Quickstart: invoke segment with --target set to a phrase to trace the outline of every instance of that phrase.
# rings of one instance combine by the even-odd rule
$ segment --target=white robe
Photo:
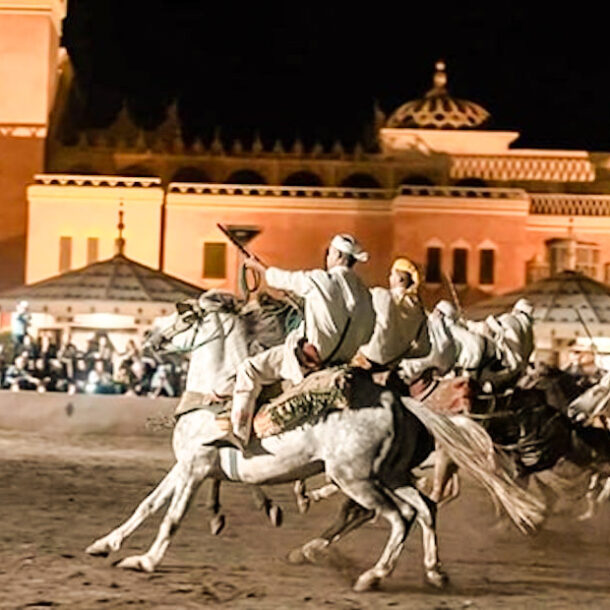
[[[430,350],[430,344],[428,336],[426,314],[420,302],[415,298],[406,296],[398,300],[389,288],[375,287],[371,289],[372,301],[376,316],[375,327],[370,341],[360,348],[360,352],[370,361],[382,365],[393,363],[399,358],[425,356]]]
[[[284,360],[281,370],[281,377],[297,383],[304,378],[295,353],[298,342],[303,337],[317,349],[320,358],[324,361],[332,355],[332,362],[349,362],[360,347],[370,339],[374,329],[375,317],[371,296],[368,289],[354,271],[342,266],[337,266],[328,271],[319,269],[308,271],[286,271],[273,267],[267,268],[265,276],[268,286],[278,289],[289,291],[304,299],[304,321],[298,328],[289,334],[284,345]],[[349,319],[349,327],[345,331]]]

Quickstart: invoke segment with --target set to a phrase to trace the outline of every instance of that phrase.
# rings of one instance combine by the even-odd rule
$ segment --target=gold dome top
[[[458,99],[450,96],[446,88],[447,78],[445,62],[439,60],[435,66],[436,70],[433,79],[433,87],[422,98],[407,102],[399,107],[388,119],[385,127],[394,128],[458,129],[471,129],[479,127],[489,119],[490,115],[483,107],[471,101]]]

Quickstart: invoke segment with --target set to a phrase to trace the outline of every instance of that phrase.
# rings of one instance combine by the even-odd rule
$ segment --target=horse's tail
[[[513,479],[509,461],[504,455],[495,450],[492,440],[483,428],[468,417],[460,416],[450,418],[432,411],[419,402],[411,398],[401,398],[404,406],[420,419],[439,445],[457,465],[471,475],[487,489],[489,493],[497,498],[518,528],[524,533],[528,533],[535,529],[543,520],[545,507],[543,503],[515,483]]]

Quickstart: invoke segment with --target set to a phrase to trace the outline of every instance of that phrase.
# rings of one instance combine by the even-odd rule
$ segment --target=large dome
[[[450,96],[446,88],[447,80],[444,62],[440,61],[436,63],[436,70],[433,81],[434,86],[423,98],[407,102],[398,108],[389,118],[386,124],[387,128],[415,128],[438,129],[472,129],[480,126],[487,121],[490,115],[483,107],[471,101],[458,99]]]

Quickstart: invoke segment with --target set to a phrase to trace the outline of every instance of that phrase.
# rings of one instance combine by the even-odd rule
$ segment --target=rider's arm
[[[313,288],[312,271],[288,271],[273,267],[268,267],[265,273],[265,278],[269,287],[292,292],[298,296],[303,297]]]

